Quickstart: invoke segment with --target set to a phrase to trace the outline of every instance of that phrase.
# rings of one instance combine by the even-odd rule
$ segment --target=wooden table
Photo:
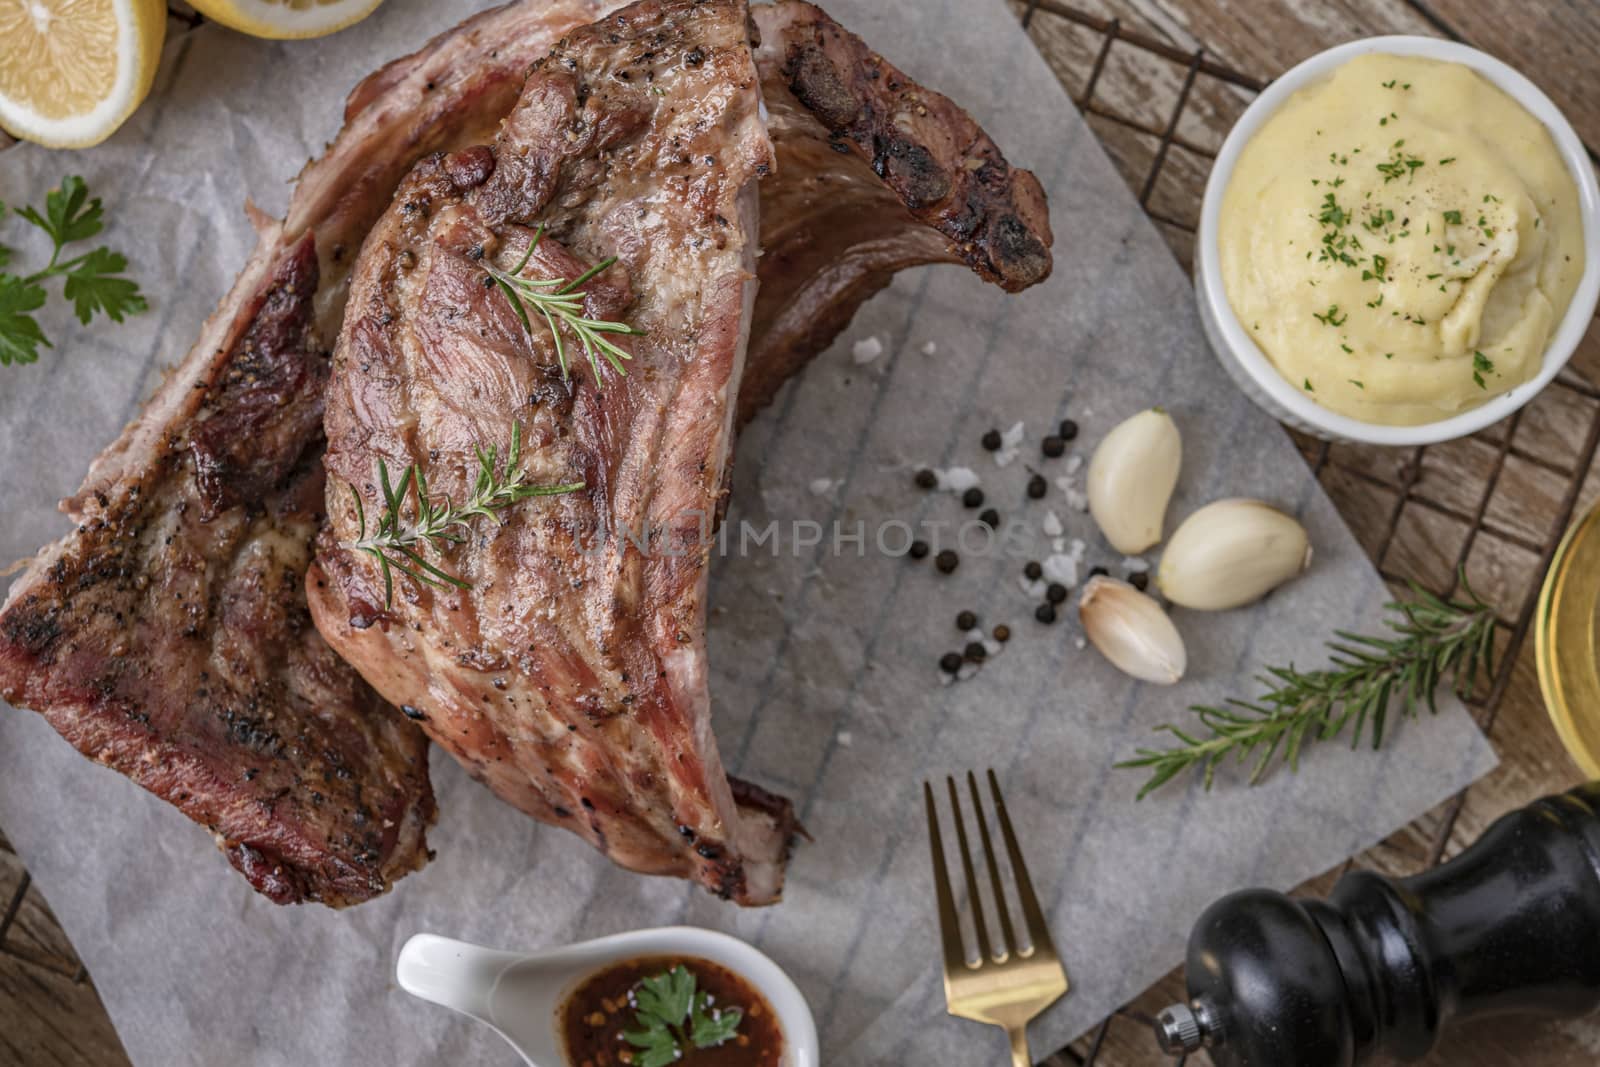
[[[1580,781],[1544,715],[1528,636],[1537,588],[1559,533],[1600,494],[1600,329],[1592,329],[1568,371],[1520,414],[1467,440],[1422,449],[1388,450],[1296,442],[1385,577],[1398,584],[1410,578],[1439,592],[1453,591],[1458,570],[1500,611],[1501,668],[1472,704],[1502,761],[1497,771],[1369,851],[1305,887],[1321,893],[1350,865],[1409,875],[1463,848],[1502,812]],[[1600,144],[1600,95],[1593,90],[1592,71],[1600,52],[1600,4],[1555,0],[1007,0],[1184,264],[1190,263],[1200,195],[1212,158],[1228,128],[1266,81],[1317,50],[1360,36],[1402,32],[1458,38],[1499,56],[1529,75],[1562,107],[1592,150]],[[88,976],[4,837],[0,838],[0,1064],[118,1064],[127,1062]],[[1427,1062],[1438,1067],[1588,1067],[1600,1059],[1599,1018],[1566,1024],[1497,1021],[1463,1027]],[[1079,1064],[1120,1067],[1161,1063],[1145,1024],[1152,1013],[1182,994],[1176,971],[1090,1034],[1048,1060],[1051,1067]]]

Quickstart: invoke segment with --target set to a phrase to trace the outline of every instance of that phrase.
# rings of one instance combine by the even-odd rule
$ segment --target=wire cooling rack
[[[1542,577],[1576,511],[1600,441],[1600,391],[1569,369],[1526,409],[1468,440],[1395,452],[1336,445],[1291,433],[1312,471],[1330,492],[1385,579],[1396,587],[1414,583],[1446,597],[1458,594],[1464,574],[1475,591],[1499,607],[1496,671],[1467,702],[1482,730],[1491,735],[1534,616]],[[1162,183],[1177,151],[1188,167],[1208,170],[1217,153],[1203,138],[1182,133],[1197,96],[1234,98],[1241,110],[1269,81],[1219,62],[1201,49],[1191,51],[1060,0],[1012,0],[1019,18],[1114,157],[1142,206],[1183,260],[1192,249],[1202,181]],[[1143,95],[1109,91],[1111,78],[1135,76],[1113,62],[1120,54],[1144,79],[1177,79],[1176,98],[1164,118],[1111,103]],[[1049,1057],[1048,1067],[1107,1065],[1101,1055],[1113,1026],[1149,1029],[1150,1016],[1128,1006],[1105,1019],[1085,1041]],[[1426,829],[1430,865],[1443,856],[1467,796],[1464,789]],[[1149,154],[1116,150],[1105,132],[1120,133]],[[1071,49],[1049,47],[1047,39],[1070,29]],[[1063,56],[1089,59],[1086,73]]]
[[[1385,579],[1398,586],[1413,582],[1447,597],[1459,592],[1461,575],[1503,612],[1497,630],[1497,672],[1468,701],[1482,730],[1491,735],[1534,616],[1541,578],[1578,506],[1600,443],[1600,391],[1569,369],[1535,401],[1508,420],[1464,441],[1394,452],[1295,438],[1312,471],[1330,492]],[[1216,154],[1204,137],[1186,131],[1185,119],[1223,99],[1244,106],[1269,80],[1231,67],[1198,49],[1191,51],[1060,0],[1008,0],[1036,43],[1066,29],[1073,36],[1072,50],[1041,47],[1061,81],[1108,147],[1145,210],[1185,262],[1194,239],[1200,181],[1162,183],[1177,166],[1208,169]],[[83,986],[89,978],[0,835],[0,886],[15,879],[0,911],[0,954]],[[1083,1041],[1048,1058],[1047,1067],[1110,1065],[1103,1053],[1113,1026],[1149,1029],[1149,1016],[1129,1006],[1108,1017]],[[1134,73],[1116,61],[1131,58],[1139,73],[1177,82],[1176,99],[1164,115],[1148,105],[1134,110],[1112,102],[1132,96],[1107,90]],[[1442,857],[1468,793],[1463,790],[1426,829],[1429,863]],[[199,20],[185,5],[176,5],[171,15],[192,25]],[[1121,152],[1110,142],[1124,137],[1135,149]],[[1452,37],[1448,26],[1435,22],[1438,31]]]

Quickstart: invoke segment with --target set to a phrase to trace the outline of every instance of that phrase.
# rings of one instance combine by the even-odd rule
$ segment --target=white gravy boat
[[[745,942],[719,932],[691,927],[667,927],[623,933],[534,954],[502,951],[425,933],[412,936],[402,948],[396,965],[397,981],[408,993],[472,1017],[490,1026],[512,1045],[530,1067],[566,1067],[556,1013],[566,996],[586,977],[612,963],[648,956],[692,956],[716,962],[744,978],[763,995],[780,1020],[784,1039],[783,1067],[819,1067],[818,1037],[811,1012],[793,981],[768,957]]]

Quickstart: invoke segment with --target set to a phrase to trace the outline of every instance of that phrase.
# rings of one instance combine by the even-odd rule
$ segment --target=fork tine
[[[987,933],[984,912],[979,892],[955,779],[947,775],[947,782],[965,882],[973,913],[975,930],[980,952],[980,964],[994,959]]]
[[[958,915],[949,880],[932,787],[925,781],[924,788],[943,952],[947,975],[966,966],[966,956],[960,933]]]
[[[975,812],[975,816],[993,893],[994,902],[1004,941],[1004,950],[1007,955],[1017,955],[1018,945],[1013,928],[997,862],[977,781],[973,772],[968,771],[967,780]]]
[[[1034,953],[1043,948],[1054,954],[1055,950],[1044,916],[1036,898],[1027,869],[1010,821],[995,773],[992,768],[986,772],[996,809],[997,817],[1017,884],[1018,894]]]

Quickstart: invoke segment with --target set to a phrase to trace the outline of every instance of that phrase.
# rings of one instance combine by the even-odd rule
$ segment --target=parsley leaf
[[[37,362],[39,347],[52,347],[31,313],[44,305],[47,295],[42,283],[57,276],[64,279],[64,296],[72,302],[78,320],[85,325],[99,312],[118,323],[148,306],[135,281],[122,276],[128,265],[125,256],[103,246],[65,260],[61,257],[66,246],[97,236],[105,226],[102,200],[90,197],[88,187],[80,176],[72,175],[47,194],[43,212],[31,206],[10,209],[14,215],[43,231],[54,245],[47,265],[29,275],[0,273],[0,365]],[[0,243],[0,268],[9,264],[15,251]],[[0,202],[0,217],[4,216],[7,206]]]
[[[643,979],[633,990],[636,1028],[624,1031],[622,1038],[640,1052],[632,1060],[634,1067],[665,1067],[681,1059],[684,1047],[704,1049],[718,1046],[735,1037],[743,1016],[741,1009],[729,1007],[712,1009],[710,995],[697,990],[694,975],[680,963],[663,974]]]
[[[103,208],[99,198],[89,199],[87,186],[80,176],[74,175],[65,178],[61,186],[47,194],[45,212],[43,216],[33,207],[18,208],[16,214],[43,230],[52,239],[57,255],[66,244],[96,236],[103,227]],[[53,254],[52,265],[56,258]]]
[[[689,1013],[695,990],[695,979],[681,963],[664,974],[642,980],[635,996],[639,1014],[659,1020],[669,1026],[681,1026]]]
[[[66,273],[64,295],[73,302],[76,315],[81,323],[88,324],[96,311],[103,312],[115,322],[122,322],[125,315],[146,310],[147,304],[133,280],[117,276],[128,267],[126,257],[101,246],[92,251]]]
[[[1473,379],[1480,389],[1487,389],[1484,374],[1494,372],[1494,363],[1480,351],[1475,350],[1473,357]]]
[[[734,1038],[744,1015],[739,1008],[721,1008],[706,1013],[710,1005],[710,997],[702,992],[697,998],[692,1013],[692,1038],[696,1048],[703,1049],[715,1047]]]
[[[38,347],[51,347],[31,313],[44,304],[47,295],[42,287],[14,275],[0,273],[0,365],[35,363],[38,358]]]
[[[623,1038],[641,1052],[633,1058],[634,1067],[665,1067],[680,1058],[677,1042],[671,1030],[657,1020],[643,1030],[624,1031]]]

